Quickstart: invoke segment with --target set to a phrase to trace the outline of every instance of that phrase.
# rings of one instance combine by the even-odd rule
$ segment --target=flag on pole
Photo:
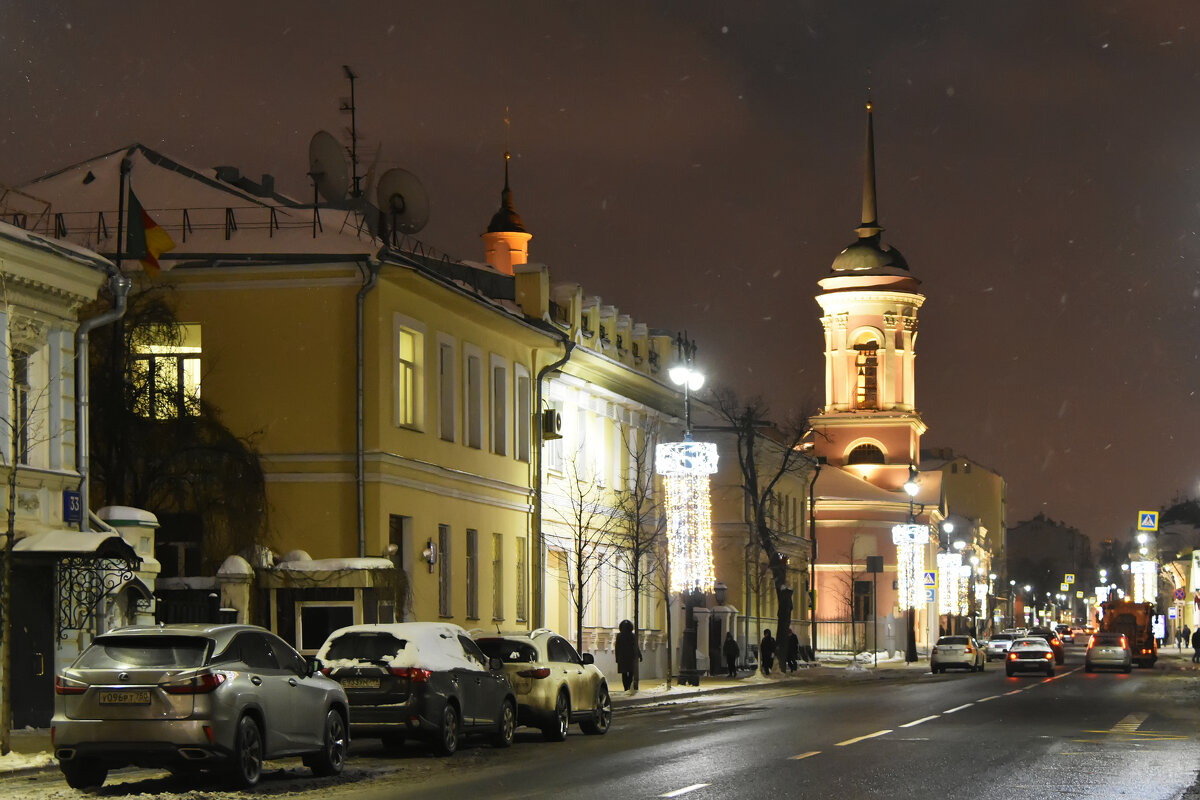
[[[145,211],[130,188],[128,200],[128,217],[127,256],[138,259],[144,271],[152,278],[156,277],[163,268],[158,261],[158,257],[163,253],[173,249],[177,246],[167,232],[154,221]]]

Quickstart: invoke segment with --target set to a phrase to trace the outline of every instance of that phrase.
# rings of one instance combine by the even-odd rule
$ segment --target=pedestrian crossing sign
[[[1064,583],[1069,585],[1075,583],[1075,574],[1071,573],[1066,573],[1064,577]]]
[[[937,587],[937,571],[924,571],[924,587]]]
[[[1158,512],[1142,510],[1138,515],[1138,531],[1158,531]]]

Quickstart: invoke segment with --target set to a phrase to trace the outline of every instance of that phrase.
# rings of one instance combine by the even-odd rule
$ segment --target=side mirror
[[[589,665],[594,664],[594,656],[590,653],[583,653],[581,658],[584,665]]]
[[[319,673],[323,666],[322,662],[314,656],[309,656],[305,658],[307,670],[306,671],[306,676],[311,677]]]
[[[488,659],[489,669],[494,672],[499,672],[503,670],[504,662],[501,658],[493,656]]]

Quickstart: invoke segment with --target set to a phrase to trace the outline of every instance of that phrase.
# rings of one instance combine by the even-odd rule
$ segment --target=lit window
[[[396,425],[408,427],[419,427],[419,411],[421,391],[421,357],[423,349],[423,337],[419,332],[406,328],[400,328],[397,333],[396,418]]]
[[[130,360],[132,407],[142,416],[154,419],[169,419],[184,415],[195,415],[199,412],[200,386],[201,329],[199,325],[182,325],[153,325],[141,326],[132,332],[132,349]]]
[[[882,451],[878,446],[871,444],[861,444],[852,449],[847,458],[847,464],[885,464],[885,457]]]

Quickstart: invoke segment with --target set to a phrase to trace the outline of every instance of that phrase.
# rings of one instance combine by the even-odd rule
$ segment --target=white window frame
[[[395,426],[418,430],[424,430],[426,351],[427,330],[424,324],[410,317],[396,313],[393,318],[393,335],[394,357],[393,361],[394,411],[393,421]],[[402,333],[406,333],[414,337],[413,362],[409,367],[412,373],[411,421],[405,421],[403,411],[403,374],[405,370],[405,364],[400,357],[400,338]]]
[[[491,452],[497,455],[506,456],[509,450],[508,402],[513,390],[509,385],[509,364],[507,360],[492,353],[489,362],[489,371],[487,384],[489,388],[491,430],[490,441]]]
[[[516,460],[528,463],[531,457],[533,414],[532,385],[529,370],[518,363],[514,368],[513,382],[514,402],[514,445],[513,450]]]
[[[460,400],[457,389],[459,380],[458,365],[458,342],[452,337],[439,333],[437,338],[438,378],[438,435],[444,441],[455,442],[458,436],[458,412]]]
[[[463,419],[463,444],[468,447],[479,450],[483,449],[486,429],[485,425],[487,401],[485,387],[488,378],[484,373],[484,361],[482,349],[464,342],[462,349]],[[476,374],[472,377],[473,368]]]

